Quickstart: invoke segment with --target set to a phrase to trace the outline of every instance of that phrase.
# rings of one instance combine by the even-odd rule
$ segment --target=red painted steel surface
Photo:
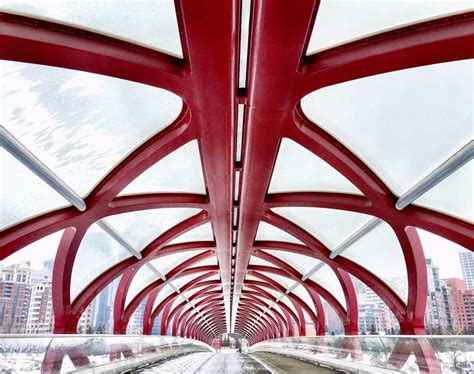
[[[317,0],[281,1],[253,0],[251,13],[247,89],[238,91],[237,84],[240,1],[176,0],[184,57],[180,59],[95,33],[53,23],[5,13],[0,13],[0,57],[4,59],[68,68],[115,77],[166,89],[180,96],[184,102],[182,112],[172,124],[141,145],[107,175],[86,198],[87,209],[83,213],[69,207],[52,211],[13,226],[2,233],[0,259],[4,258],[29,244],[58,230],[64,230],[56,258],[53,275],[53,302],[56,333],[74,333],[82,312],[98,293],[114,279],[122,275],[114,309],[115,333],[124,333],[131,315],[142,300],[148,296],[144,316],[144,333],[149,334],[159,313],[163,312],[161,330],[209,341],[229,329],[233,318],[236,332],[247,333],[251,343],[269,338],[305,334],[304,309],[314,322],[319,334],[324,334],[324,314],[320,297],[328,301],[342,320],[347,334],[358,334],[357,301],[349,273],[362,280],[386,303],[399,321],[402,334],[423,334],[427,284],[424,253],[414,226],[435,233],[472,250],[472,227],[468,222],[412,205],[399,212],[395,207],[396,196],[358,157],[306,117],[300,107],[300,99],[315,90],[346,81],[402,69],[474,57],[474,13],[470,12],[411,25],[338,46],[310,56],[304,55],[319,5]],[[409,290],[407,303],[370,271],[343,257],[329,258],[330,251],[317,238],[269,209],[287,206],[332,208],[368,214],[380,218],[391,226],[400,243],[407,268]],[[170,207],[201,208],[201,212],[165,232],[142,251],[143,259],[129,258],[112,267],[86,287],[74,301],[70,296],[70,277],[78,248],[88,228],[99,219],[118,213]],[[326,192],[300,192],[268,194],[268,187],[282,137],[291,139],[321,158],[352,182],[365,196]],[[191,140],[198,140],[207,194],[157,193],[116,197],[119,192],[148,168]],[[180,264],[167,275],[167,280],[196,273],[195,278],[182,287],[182,292],[203,286],[191,298],[200,309],[205,321],[191,308],[184,311],[185,302],[176,302],[177,292],[168,296],[153,310],[154,302],[163,288],[163,281],[159,280],[145,288],[125,307],[126,293],[135,274],[145,262],[164,255],[194,249],[203,250],[193,260]],[[310,280],[301,281],[301,274],[278,258],[262,251],[263,247],[304,254],[326,262],[335,273],[343,289],[347,309],[327,290]],[[309,293],[314,304],[313,308],[292,293],[288,295],[297,313],[281,302],[282,313],[270,308],[266,317],[256,318],[261,310],[275,299],[266,289],[285,292],[284,288],[270,277],[273,273],[300,283]],[[303,244],[254,240],[260,221],[274,225],[299,239]],[[167,245],[172,239],[209,221],[212,225],[215,241]],[[245,107],[242,162],[235,162],[236,110],[238,102]],[[189,268],[199,260],[215,254],[219,265]],[[239,200],[233,202],[235,170],[240,170]],[[250,256],[260,257],[276,267],[249,265]],[[426,346],[414,350],[422,363],[431,356]],[[232,258],[233,230],[237,237],[236,258]],[[247,273],[257,277],[260,281],[245,281]],[[237,226],[232,225],[234,207],[238,214]],[[205,280],[216,273],[220,275],[220,281]]]

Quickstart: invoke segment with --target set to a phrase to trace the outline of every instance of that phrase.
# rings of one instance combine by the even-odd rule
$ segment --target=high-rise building
[[[428,258],[426,260],[428,284],[427,301],[425,316],[425,326],[428,333],[437,333],[441,334],[450,328],[450,309],[446,309],[449,305],[444,296],[447,296],[447,291],[443,291],[444,285],[440,278],[439,266],[438,268],[432,260]]]
[[[28,314],[29,305],[31,293],[31,285],[30,287],[31,274],[30,263],[26,262],[7,266],[2,269],[0,284],[0,333],[24,333],[25,331]]]
[[[45,281],[32,286],[32,289],[26,326],[26,334],[45,333],[51,333],[53,330],[53,325],[52,294],[52,285],[51,281]]]
[[[154,324],[152,330],[152,335],[160,335],[161,329],[161,323],[163,312],[160,312],[154,322]]]
[[[143,332],[143,321],[144,311],[146,304],[146,298],[145,300],[141,302],[135,311],[132,315],[129,322],[127,326],[127,334],[142,334]]]
[[[83,312],[77,326],[77,332],[81,334],[88,334],[93,332],[94,312],[94,307],[95,301],[92,301]]]
[[[459,250],[458,254],[460,260],[463,276],[463,278],[466,283],[467,289],[474,291],[474,253],[470,251],[464,250]]]
[[[115,297],[119,281],[118,278],[112,282],[100,292],[96,299],[94,311],[94,331],[101,333],[113,333],[113,309]]]

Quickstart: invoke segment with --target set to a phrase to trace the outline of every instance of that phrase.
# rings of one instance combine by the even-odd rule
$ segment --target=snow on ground
[[[214,373],[237,374],[245,373],[260,374],[270,374],[271,372],[247,354],[242,354],[231,352],[227,353],[218,353],[215,355],[200,368],[196,373],[203,374]]]
[[[214,355],[214,353],[208,352],[200,352],[198,353],[194,353],[178,357],[173,359],[173,358],[168,359],[153,366],[145,368],[141,370],[138,370],[135,372],[147,374],[154,373],[161,373],[165,374],[168,373],[172,374],[179,373],[188,374],[193,373],[198,370],[200,366]]]
[[[195,353],[167,360],[156,364],[156,365],[147,367],[135,372],[146,374],[157,373],[167,373],[172,374],[178,373],[189,374],[193,373],[206,374],[214,373],[223,374],[244,374],[248,373],[257,374],[270,374],[271,372],[264,367],[258,362],[251,357],[245,354],[240,354],[232,352],[220,353]]]

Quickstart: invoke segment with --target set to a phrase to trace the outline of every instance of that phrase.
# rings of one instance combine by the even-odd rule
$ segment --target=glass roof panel
[[[293,222],[308,232],[319,240],[331,250],[350,236],[354,232],[373,218],[372,216],[354,212],[341,210],[321,208],[295,207],[284,207],[272,209],[274,212]]]
[[[288,242],[292,243],[303,244],[303,243],[293,236],[278,228],[274,226],[264,222],[260,222],[258,228],[255,240],[266,240],[277,241]]]
[[[274,304],[272,308],[269,308],[271,309],[269,310],[274,309],[278,312],[280,313],[280,315],[284,316],[284,314],[282,309],[277,303],[275,304]]]
[[[310,295],[306,289],[301,285],[297,285],[299,286],[297,287],[291,291],[293,293],[303,300],[314,313],[316,314],[316,312],[315,307]]]
[[[314,154],[299,144],[287,138],[283,138],[281,142],[268,193],[287,192],[308,191],[343,192],[358,194],[362,194],[351,182],[330,165]]]
[[[474,221],[474,201],[473,197],[474,193],[474,161],[472,160],[434,187],[415,201],[414,204],[438,211],[472,222]]]
[[[215,256],[213,256],[206,259],[202,260],[196,264],[192,266],[192,268],[204,266],[217,265],[218,265],[217,257]]]
[[[199,286],[201,287],[196,287],[182,293],[186,295],[186,297],[190,298],[194,295],[199,291],[209,286]],[[217,285],[214,287],[209,289],[209,291],[212,291],[221,286]],[[192,301],[191,301],[192,303],[194,302]]]
[[[295,282],[290,279],[290,278],[274,274],[266,272],[262,272],[262,273],[270,278],[280,284],[286,289],[287,289],[295,283]]]
[[[123,260],[132,256],[132,254],[122,247],[96,224],[93,224],[87,231],[81,243],[75,258],[71,278],[71,300],[74,300],[84,288],[105,271]]]
[[[180,112],[183,103],[179,97],[165,90],[124,80],[88,73],[54,67],[5,61],[0,61],[0,69],[2,73],[1,96],[2,111],[0,116],[1,122],[14,136],[75,191],[82,196],[86,195],[119,161],[142,142],[168,125]]]
[[[21,221],[57,208],[64,207],[71,204],[67,201],[9,153],[4,148],[0,147],[0,202],[1,206],[0,223],[0,229],[4,229]]]
[[[308,256],[286,251],[265,249],[264,251],[278,258],[294,268],[302,275],[306,274],[310,269],[320,262],[319,260],[313,258]]]
[[[274,267],[276,266],[265,260],[255,256],[251,256],[249,261],[249,265],[267,266]]]
[[[282,303],[286,305],[298,316],[298,315],[297,311],[293,303],[285,296],[281,301],[280,299],[279,303]]]
[[[403,254],[398,240],[395,234],[389,225],[384,222],[372,231],[364,236],[344,251],[341,255],[359,264],[377,276],[395,291],[401,298],[406,303],[408,290],[407,277],[407,272]]]
[[[149,210],[132,212],[109,216],[105,219],[129,240],[133,244],[140,250],[142,249],[153,240],[174,226],[200,212],[200,209],[190,208],[162,208],[160,209],[153,209]]]
[[[159,279],[156,273],[147,266],[141,266],[139,270],[137,271],[130,284],[125,303],[126,308],[130,302],[146,287]]]
[[[404,0],[400,1],[386,0],[369,1],[333,0],[321,0],[320,5],[307,50],[308,55],[320,50],[352,40],[389,29],[455,12],[472,9],[472,2],[468,0],[451,0],[447,1],[431,0]]]
[[[179,265],[186,262],[192,257],[203,251],[201,250],[193,250],[191,251],[181,252],[175,253],[160,257],[156,259],[150,261],[150,264],[164,275],[167,275],[167,273]]]
[[[420,67],[373,76],[336,85],[316,91],[303,98],[301,103],[304,112],[312,120],[342,142],[358,156],[382,178],[395,194],[400,196],[466,144],[472,139],[473,108],[472,101],[472,82],[474,78],[474,60],[467,60]]]
[[[208,222],[193,229],[179,236],[170,242],[168,244],[174,244],[190,242],[205,241],[214,241],[213,231],[212,230],[212,226],[210,222]]]
[[[330,267],[326,265],[320,269],[310,277],[311,280],[317,283],[324,288],[334,296],[347,311],[347,307],[343,290],[341,285],[334,271]]]
[[[185,276],[181,276],[177,278],[174,278],[173,282],[172,283],[179,289],[180,289],[189,282],[201,275],[204,273],[196,273],[194,274],[187,275]]]
[[[195,140],[184,145],[162,159],[139,176],[126,187],[119,195],[138,193],[167,192],[184,192],[205,194],[206,193],[200,156],[198,142]]]
[[[2,0],[1,9],[7,11],[25,14],[34,17],[50,19],[54,21],[88,29],[100,33],[109,35],[166,52],[182,58],[182,53],[175,7],[173,0],[162,0],[158,1],[148,0],[137,1],[133,0],[123,0],[119,1],[109,0],[49,0],[45,1],[27,0]]]
[[[49,269],[47,274],[50,278],[55,258],[60,241],[64,230],[61,230],[40,239],[22,248],[11,255],[0,261],[0,265],[7,266],[24,262],[29,262],[31,268],[36,270]]]
[[[176,292],[167,284],[161,288],[159,293],[156,298],[153,306],[153,310],[155,310],[158,305],[167,297],[172,293]]]

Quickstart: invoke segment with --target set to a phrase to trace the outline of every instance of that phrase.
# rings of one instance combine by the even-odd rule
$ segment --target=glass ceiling
[[[89,0],[2,0],[0,10],[73,26],[131,43],[112,42],[124,49],[110,57],[110,75],[122,76],[113,69],[131,71],[150,85],[67,68],[69,62],[54,63],[40,55],[37,60],[17,52],[0,52],[1,144],[0,148],[2,256],[5,265],[27,260],[35,264],[51,258],[72,271],[60,277],[71,277],[69,293],[72,304],[82,293],[90,297],[99,278],[126,260],[130,267],[113,274],[117,278],[134,268],[125,297],[125,308],[148,286],[162,279],[152,311],[172,293],[180,292],[172,307],[195,297],[174,319],[194,306],[205,286],[180,289],[204,274],[193,268],[214,264],[219,269],[200,281],[223,294],[214,307],[226,309],[228,330],[234,330],[238,308],[250,300],[239,300],[242,290],[255,292],[267,304],[277,303],[264,313],[280,312],[282,303],[297,314],[297,308],[286,294],[263,285],[274,300],[269,300],[248,283],[263,280],[248,273],[248,265],[278,267],[252,251],[273,255],[287,266],[279,270],[289,275],[293,267],[302,280],[261,271],[318,313],[308,290],[299,283],[309,279],[335,297],[345,311],[350,310],[338,275],[350,274],[356,280],[364,270],[370,272],[385,290],[393,290],[404,304],[408,303],[408,282],[407,253],[444,260],[441,248],[451,257],[466,249],[474,217],[474,133],[473,102],[474,60],[444,57],[435,63],[397,70],[381,58],[382,69],[365,69],[386,72],[348,81],[345,72],[350,59],[334,62],[318,52],[397,27],[473,9],[472,1],[374,1],[322,0],[313,25],[308,24],[311,12],[294,19],[294,34],[310,37],[307,50],[301,54],[303,38],[278,55],[279,45],[273,38],[287,20],[259,22],[260,12],[250,1],[243,1],[240,22],[229,21],[233,30],[214,30],[215,16],[230,17],[235,10],[222,1],[220,12],[175,2],[188,10],[176,9],[174,0]],[[290,244],[309,245],[273,223],[276,215],[306,231],[330,250],[310,256],[285,250]],[[73,234],[82,239],[72,243],[66,258],[55,258],[62,235],[66,244]],[[404,254],[400,241],[411,227],[413,244],[420,238],[423,250],[405,241]],[[304,129],[294,119],[298,104],[310,124]],[[45,56],[56,51],[57,43],[42,39]],[[255,42],[272,57],[264,68]],[[282,248],[255,245],[255,241],[279,241]],[[335,74],[339,83],[325,86],[325,74]],[[147,299],[145,294],[133,318],[139,320]],[[394,204],[416,190],[407,207]],[[195,263],[189,259],[204,251],[213,254]],[[192,24],[193,17],[209,21],[206,27]],[[169,280],[170,272],[180,266],[184,272]],[[84,39],[82,32],[69,28],[71,35]],[[281,37],[285,44],[292,40],[293,33]],[[155,69],[161,84],[148,75]],[[410,305],[402,305],[404,314],[413,312]],[[77,207],[72,196],[84,203],[84,209]],[[169,127],[182,111],[181,122]],[[400,47],[409,62],[410,50]],[[456,158],[464,148],[464,158]],[[351,158],[352,165],[341,164]],[[273,4],[275,10],[285,6]],[[159,241],[167,233],[174,234]]]

